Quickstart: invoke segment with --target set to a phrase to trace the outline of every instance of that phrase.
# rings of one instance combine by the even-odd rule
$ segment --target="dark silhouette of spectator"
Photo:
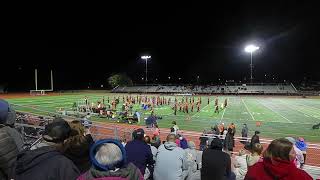
[[[7,101],[0,99],[0,179],[14,179],[15,177],[15,165],[18,152],[23,150],[23,145],[24,145],[22,137],[20,133],[14,128],[14,124],[16,120],[16,114]]]
[[[131,162],[139,168],[142,174],[143,176],[147,165],[153,165],[155,161],[154,162],[153,157],[150,146],[146,143],[144,141],[144,130],[140,128],[134,131],[133,136],[134,140],[131,141],[126,144],[125,148],[127,155],[128,162]]]
[[[80,175],[79,171],[72,161],[67,158],[60,152],[62,148],[64,140],[68,138],[70,134],[71,130],[70,126],[67,122],[63,120],[59,120],[47,125],[44,132],[43,136],[44,142],[43,141],[42,146],[34,150],[24,151],[19,154],[17,159],[16,174],[16,180],[23,180],[27,179],[38,180],[50,180],[54,179],[57,180],[76,179]]]
[[[16,119],[16,113],[14,109],[10,106],[8,102],[2,99],[0,99],[0,124],[5,131],[12,137],[17,147],[18,151],[22,151],[23,149],[24,144],[23,139],[21,135],[14,127],[14,126]]]
[[[257,143],[260,144],[259,135],[257,135],[261,133],[259,131],[255,131],[255,132],[251,139],[250,143],[250,147],[252,150],[253,145]]]
[[[224,149],[229,150],[227,151],[233,152],[234,142],[234,137],[232,131],[234,131],[230,128],[228,128],[227,134],[226,134],[224,142]]]
[[[4,179],[2,180],[9,179],[14,179],[15,177],[15,164],[18,153],[18,150],[16,144],[14,140],[3,127],[5,126],[1,124],[0,125],[0,172],[0,179]]]
[[[248,135],[248,129],[247,124],[243,124],[243,127],[241,133],[242,138],[241,143],[246,144],[246,143],[248,140],[247,141]]]
[[[145,142],[150,146],[152,154],[153,154],[153,159],[155,162],[156,158],[157,152],[158,151],[156,147],[152,145],[151,144],[151,140],[149,136],[145,136],[144,139]],[[150,178],[148,179],[153,179],[153,175],[154,167],[153,165],[147,165],[146,171],[145,171],[146,173],[144,175],[145,179]],[[148,174],[147,172],[148,169]]]
[[[203,135],[199,137],[200,143],[200,151],[202,151],[207,148],[207,141],[210,139],[206,136],[208,135],[202,134]]]
[[[72,160],[79,170],[81,174],[82,173],[86,172],[91,166],[91,164],[89,156],[89,151],[91,146],[94,142],[92,137],[88,128],[84,128],[80,121],[75,120],[75,121],[70,122],[69,124],[71,128],[71,134],[69,138],[64,142],[63,149],[63,154],[71,160]]]
[[[180,179],[184,179],[187,175],[188,171],[188,166],[186,158],[186,152],[175,143],[176,137],[174,134],[169,134],[167,137],[167,141],[158,148],[158,153],[153,176],[155,180],[167,180]]]
[[[139,169],[135,165],[131,163],[127,163],[126,151],[123,146],[119,141],[110,139],[104,139],[96,142],[92,147],[90,151],[90,158],[92,166],[89,170],[76,179],[79,180],[116,180],[114,179],[121,180],[143,180],[143,177]]]
[[[253,180],[257,179],[270,180],[278,179],[285,180],[311,180],[313,179],[309,174],[302,170],[297,168],[293,162],[296,156],[292,143],[288,140],[284,138],[273,140],[264,153],[263,157],[263,161],[258,162],[253,166],[249,168],[244,180]]]
[[[204,180],[213,180],[217,179],[218,180],[227,179],[231,177],[231,160],[230,155],[222,151],[223,146],[222,141],[218,138],[214,138],[211,143],[210,147],[204,150],[203,153],[202,158],[201,179]]]

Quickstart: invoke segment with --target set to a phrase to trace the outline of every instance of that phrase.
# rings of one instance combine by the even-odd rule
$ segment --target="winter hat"
[[[49,142],[60,143],[64,141],[64,140],[68,138],[71,132],[71,128],[68,123],[65,120],[61,119],[59,121],[55,121],[47,125],[46,124],[45,130],[43,135],[43,139]]]
[[[98,140],[95,144],[94,143],[90,149],[90,151],[89,155],[93,166],[98,169],[106,171],[111,170],[113,170],[117,168],[121,168],[122,166],[126,165],[127,161],[126,156],[126,151],[124,147],[120,142],[120,141],[112,139],[101,139],[103,140]],[[116,163],[112,165],[108,165],[110,166],[100,164],[95,158],[95,156],[101,145],[105,144],[108,143],[112,143],[116,145],[120,148],[122,155],[122,159]]]

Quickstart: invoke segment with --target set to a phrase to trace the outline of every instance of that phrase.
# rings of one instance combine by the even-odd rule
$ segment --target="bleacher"
[[[167,93],[171,94],[176,93],[182,93],[205,94],[277,94],[290,95],[297,94],[297,91],[293,84],[254,84],[250,85],[246,84],[235,84],[233,85],[224,85],[202,86],[186,86],[182,85],[178,86],[166,85],[158,85],[140,86],[122,87],[118,87],[112,90],[112,92],[117,93]]]

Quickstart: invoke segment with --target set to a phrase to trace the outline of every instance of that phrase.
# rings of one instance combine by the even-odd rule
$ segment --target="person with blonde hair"
[[[263,147],[260,143],[256,143],[254,144],[253,145],[251,150],[251,154],[247,155],[246,158],[247,165],[248,167],[252,166],[260,160],[263,149]]]

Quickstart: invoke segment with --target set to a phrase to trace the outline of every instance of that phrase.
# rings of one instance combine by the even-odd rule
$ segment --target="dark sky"
[[[45,33],[41,33],[41,41],[33,46],[27,46],[12,50],[12,59],[24,59],[13,62],[9,60],[10,67],[3,70],[1,74],[11,72],[12,76],[2,76],[1,80],[13,89],[33,89],[33,68],[38,67],[41,86],[48,86],[49,69],[54,69],[56,89],[73,89],[84,88],[88,86],[98,87],[102,84],[106,84],[106,80],[112,73],[125,72],[137,83],[143,83],[141,78],[145,76],[145,62],[138,58],[142,55],[147,54],[153,57],[148,64],[149,82],[168,83],[195,83],[198,75],[200,83],[204,84],[227,80],[244,81],[250,77],[249,71],[250,55],[243,51],[244,46],[249,43],[256,43],[260,48],[253,56],[255,82],[281,81],[285,80],[297,82],[305,77],[312,80],[320,80],[319,65],[320,56],[319,35],[320,29],[318,11],[315,4],[309,3],[299,4],[292,1],[268,3],[240,3],[218,4],[213,0],[211,4],[169,4],[112,4],[96,9],[89,10],[81,8],[66,9],[52,14],[51,18],[45,20],[37,25]],[[45,28],[41,27],[45,23]]]

